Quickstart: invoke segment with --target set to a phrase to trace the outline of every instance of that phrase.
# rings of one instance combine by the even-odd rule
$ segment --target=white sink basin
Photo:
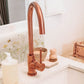
[[[78,71],[73,69],[67,68],[65,69],[64,70],[57,73],[55,72],[52,73],[52,75],[50,75],[45,78],[41,81],[39,81],[41,82],[37,84],[84,84],[84,73]]]
[[[84,84],[84,64],[82,64],[78,62],[72,60],[68,60],[65,58],[59,57],[59,64],[49,69],[46,69],[42,72],[36,72],[38,73],[37,76],[33,77],[27,75],[27,68],[23,69],[23,74],[21,74],[22,72],[20,74],[20,84]]]
[[[19,66],[19,84],[84,84],[84,64],[77,62],[76,62],[72,60],[68,60],[65,58],[59,56],[59,61],[58,59],[59,63],[59,64],[49,69],[46,69],[42,72],[40,72],[38,71],[36,76],[32,77],[27,75],[27,65],[21,64]]]

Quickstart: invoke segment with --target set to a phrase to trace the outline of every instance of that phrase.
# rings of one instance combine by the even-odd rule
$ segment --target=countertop
[[[19,68],[21,72],[19,74],[20,84],[28,84],[26,83],[33,84],[37,84],[37,82],[39,82],[47,77],[51,76],[49,75],[55,72],[59,72],[65,69],[66,68],[71,68],[75,69],[84,73],[84,64],[70,59],[64,58],[66,57],[58,56],[58,61],[59,63],[53,67],[52,67],[48,69],[47,68],[42,72],[40,72],[38,71],[36,76],[35,77],[31,77],[27,75],[27,66],[26,68],[27,65],[23,63],[19,65]]]
[[[63,55],[63,57],[65,57],[69,59],[71,59],[75,61],[77,61],[83,63],[84,63],[84,58],[80,57],[75,57],[72,55]]]

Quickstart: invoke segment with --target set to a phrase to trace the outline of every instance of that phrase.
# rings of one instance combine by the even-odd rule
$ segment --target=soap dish
[[[42,62],[44,63],[46,68],[50,68],[58,64],[59,62],[58,61],[54,62],[50,62],[48,59],[44,59],[46,60]]]

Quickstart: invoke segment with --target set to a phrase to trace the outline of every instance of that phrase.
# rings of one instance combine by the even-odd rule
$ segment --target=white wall
[[[84,40],[84,0],[63,0],[64,4],[65,11],[64,14],[50,17],[46,17],[46,47],[51,48],[57,48],[59,52],[62,51],[63,53],[63,54],[67,52],[65,51],[71,52],[72,50],[72,46],[71,42],[72,43],[75,41],[80,40]],[[52,5],[53,7],[53,4],[49,4]]]
[[[9,12],[9,17],[10,23],[19,21],[24,20],[25,20],[25,0],[8,0],[8,4]]]

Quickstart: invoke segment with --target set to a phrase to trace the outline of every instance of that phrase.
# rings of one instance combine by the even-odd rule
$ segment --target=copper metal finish
[[[84,42],[77,42],[74,44],[73,55],[75,57],[79,57],[84,58]]]
[[[29,49],[28,62],[28,75],[34,76],[38,73],[34,70],[36,69],[40,71],[43,71],[45,68],[45,64],[41,63],[43,62],[40,63],[36,62],[35,57],[34,59],[33,48],[33,25],[32,20],[33,22],[32,18],[33,14],[33,8],[35,8],[37,14],[39,26],[39,30],[40,34],[45,34],[45,30],[44,23],[43,15],[40,7],[36,2],[32,2],[29,6],[28,11],[28,27],[29,41]],[[41,57],[40,59],[42,59]]]
[[[42,65],[42,49],[40,47],[40,62]]]

